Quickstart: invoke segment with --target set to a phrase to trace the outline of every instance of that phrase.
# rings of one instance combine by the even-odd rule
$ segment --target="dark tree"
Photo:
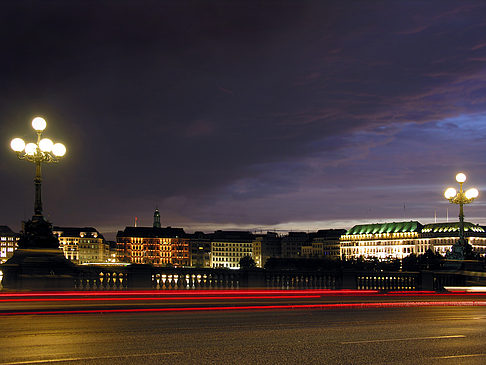
[[[241,258],[239,262],[240,268],[245,270],[252,269],[256,267],[256,263],[255,262],[251,256],[245,256]]]

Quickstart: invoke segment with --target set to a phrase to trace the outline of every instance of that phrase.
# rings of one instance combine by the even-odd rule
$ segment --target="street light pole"
[[[462,254],[462,257],[458,257],[459,258],[464,259],[464,250],[467,244],[465,239],[464,226],[464,204],[468,204],[478,197],[479,191],[475,188],[471,188],[466,191],[463,190],[463,185],[467,178],[464,173],[458,173],[456,176],[456,180],[459,184],[459,193],[454,188],[450,187],[445,190],[444,194],[445,198],[449,200],[450,203],[459,205],[459,239],[458,246],[454,245],[452,246],[453,255],[455,251],[459,256]]]
[[[465,246],[464,226],[464,199],[460,199],[459,201],[459,205],[460,209],[459,211],[460,231],[460,239],[461,245]],[[464,195],[463,186],[463,182],[459,182],[460,186],[459,194],[462,198]]]
[[[36,175],[34,180],[35,188],[35,194],[34,211],[34,215],[37,216],[42,216],[42,210],[43,212],[42,206],[41,185],[42,181],[41,172],[41,162],[37,160],[36,165]]]

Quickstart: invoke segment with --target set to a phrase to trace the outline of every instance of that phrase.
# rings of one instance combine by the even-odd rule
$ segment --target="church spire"
[[[161,228],[160,218],[160,214],[158,208],[156,208],[154,214],[153,227],[156,228]]]

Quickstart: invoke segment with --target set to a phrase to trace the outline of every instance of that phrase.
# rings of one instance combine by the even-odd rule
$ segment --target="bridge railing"
[[[88,290],[105,290],[148,289],[183,289],[187,290],[202,289],[237,289],[250,288],[273,289],[322,289],[393,290],[443,290],[447,286],[463,286],[472,282],[477,282],[477,278],[463,272],[426,271],[418,272],[368,272],[348,270],[320,271],[272,271],[259,269],[253,270],[238,270],[199,268],[175,268],[155,267],[148,265],[109,266],[94,266],[79,266],[73,277],[72,284],[68,284],[65,289]],[[17,289],[33,289],[24,287],[21,282]],[[486,278],[480,278],[482,282],[486,282]]]
[[[83,267],[75,279],[75,288],[81,290],[122,290],[132,288],[161,289],[229,289],[252,288],[285,289],[331,289],[386,290],[443,290],[445,286],[463,286],[467,281],[467,276],[459,273],[426,271],[422,272],[372,272],[336,270],[332,271],[299,271],[237,270],[198,268],[172,268],[154,267],[147,265],[132,265],[125,267],[109,267],[91,266]]]
[[[263,271],[263,283],[266,288],[283,289],[338,289],[342,287],[342,277],[341,273],[336,271],[322,272],[303,272],[281,271]]]
[[[373,273],[375,272],[361,273],[357,272],[356,275],[356,289],[381,290],[417,290],[422,289],[421,272],[385,272]]]

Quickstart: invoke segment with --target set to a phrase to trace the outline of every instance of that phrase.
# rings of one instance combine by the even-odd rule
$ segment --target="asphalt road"
[[[87,364],[340,364],[486,364],[486,307],[428,307],[314,309],[298,310],[240,310],[137,313],[111,313],[39,315],[24,314],[0,316],[0,364],[51,364],[62,363]]]

